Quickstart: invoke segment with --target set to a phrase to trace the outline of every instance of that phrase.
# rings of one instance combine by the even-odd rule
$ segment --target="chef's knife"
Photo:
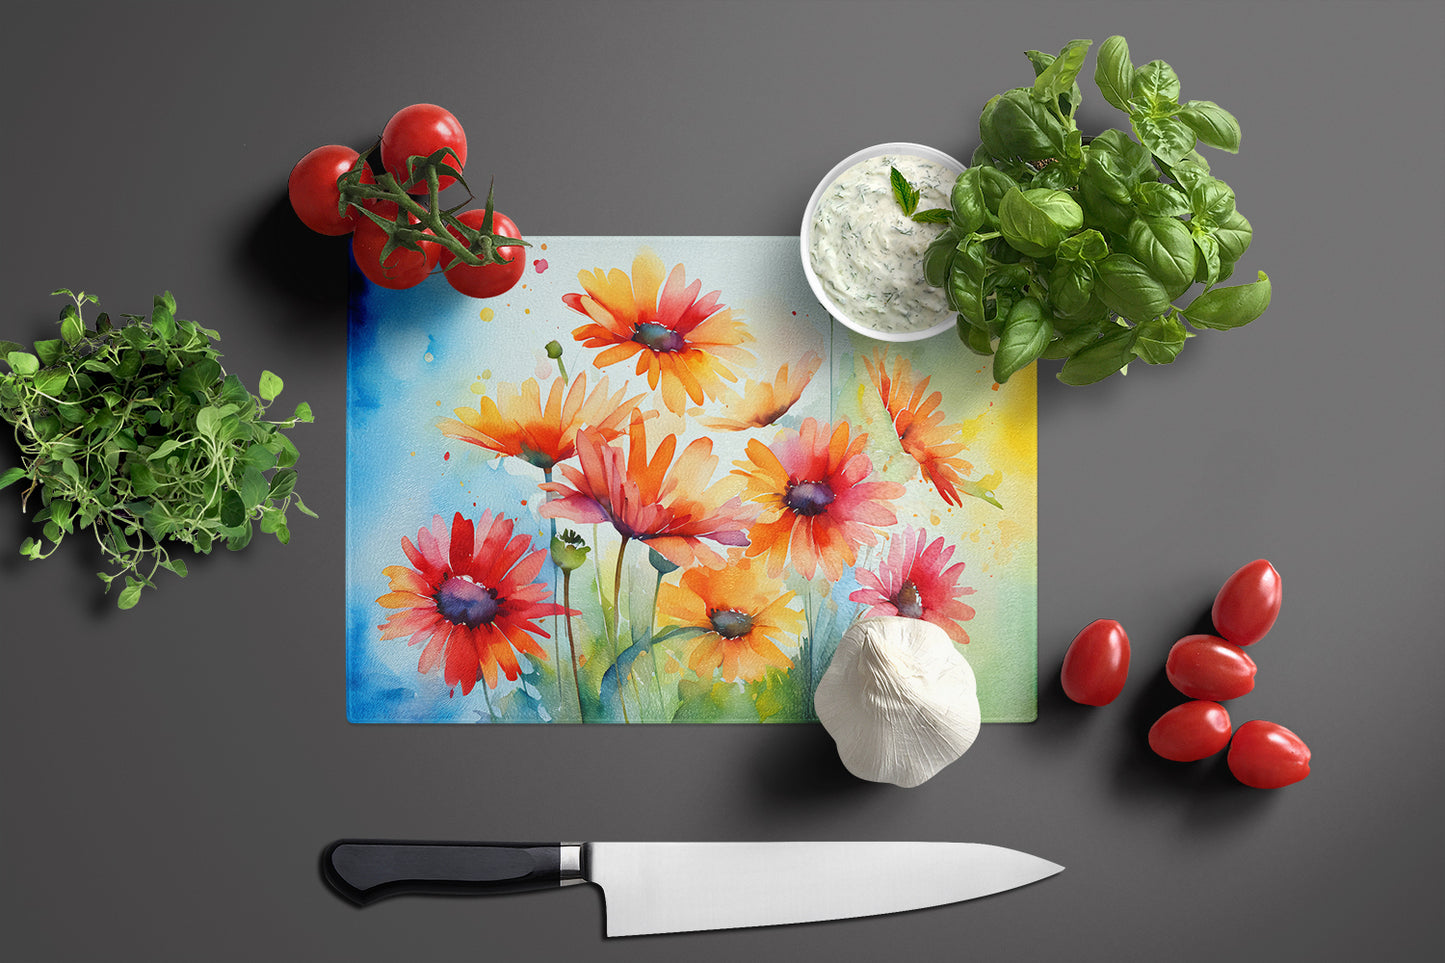
[[[594,843],[573,844],[410,842],[341,839],[323,852],[323,874],[330,885],[358,905],[398,894],[492,894],[544,889],[587,881],[604,889],[607,936],[618,936],[796,923],[893,913],[966,900],[1023,886],[1060,872],[1064,867],[1024,853],[991,845],[958,842]]]

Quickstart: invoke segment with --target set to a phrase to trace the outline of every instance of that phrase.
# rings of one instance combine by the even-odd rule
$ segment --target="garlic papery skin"
[[[817,717],[836,742],[840,758],[849,771],[859,778],[911,788],[925,782],[971,747],[982,723],[973,669],[943,629],[929,622],[908,617],[887,616],[862,620],[845,631],[828,669],[816,687],[814,700]]]

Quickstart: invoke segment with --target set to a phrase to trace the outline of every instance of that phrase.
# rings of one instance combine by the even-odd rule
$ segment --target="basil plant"
[[[1248,324],[1267,309],[1272,291],[1265,272],[1248,284],[1222,287],[1251,243],[1252,229],[1228,185],[1213,176],[1198,144],[1237,153],[1242,135],[1235,117],[1212,101],[1179,101],[1180,83],[1173,69],[1161,60],[1134,67],[1124,37],[1113,36],[1099,46],[1094,79],[1105,100],[1128,116],[1132,134],[1110,129],[1086,141],[1073,119],[1082,99],[1077,80],[1093,41],[1073,40],[1056,56],[1029,51],[1036,77],[1032,86],[1013,89],[990,99],[980,117],[980,145],[953,187],[947,228],[925,253],[924,270],[928,284],[944,288],[964,344],[980,355],[993,355],[994,378],[1000,383],[1039,358],[1063,360],[1059,380],[1081,386],[1107,378],[1136,359],[1152,365],[1173,362],[1192,333],[1187,327],[1224,330]],[[1204,290],[1183,305],[1176,304],[1198,283]]]

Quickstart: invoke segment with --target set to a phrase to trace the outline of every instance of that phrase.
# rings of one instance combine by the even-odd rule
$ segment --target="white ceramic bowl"
[[[870,327],[851,318],[830,298],[812,266],[810,255],[813,217],[821,198],[828,187],[849,169],[863,161],[889,154],[920,157],[945,166],[957,173],[962,173],[966,166],[956,159],[934,148],[914,143],[894,142],[868,147],[844,158],[819,182],[804,210],[800,241],[801,256],[804,273],[815,296],[832,317],[850,329],[873,339],[894,342],[916,341],[932,337],[955,327],[956,312],[945,309],[939,316],[937,323],[920,330],[897,332],[883,331]]]

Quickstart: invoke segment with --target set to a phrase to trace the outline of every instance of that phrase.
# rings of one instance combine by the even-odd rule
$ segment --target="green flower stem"
[[[666,704],[663,692],[661,679],[662,673],[662,667],[658,657],[658,647],[655,641],[656,618],[658,598],[663,575],[659,570],[656,574],[656,581],[648,632],[654,670],[654,678],[659,704],[659,716],[665,722]]]
[[[563,569],[563,603],[568,612],[564,612],[563,617],[565,623],[571,657],[571,662],[578,707],[579,720],[585,722],[580,684],[580,674],[578,666],[574,633],[570,613],[570,572]]]
[[[617,661],[621,654],[618,648],[620,644],[620,592],[625,553],[631,537],[623,536],[620,544],[613,582],[614,591],[613,598],[612,643],[617,690],[623,713],[625,723],[630,722],[623,694],[620,666]]]

